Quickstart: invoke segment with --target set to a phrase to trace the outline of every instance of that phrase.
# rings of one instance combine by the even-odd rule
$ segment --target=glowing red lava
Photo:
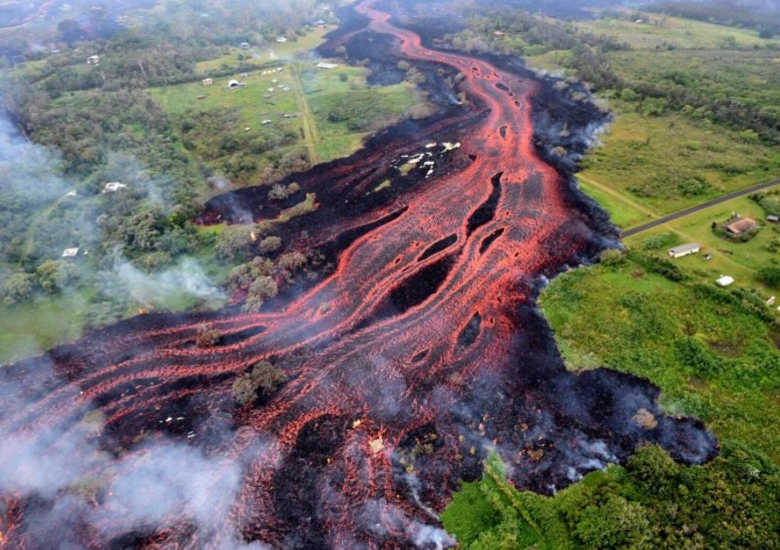
[[[369,225],[340,253],[334,274],[280,310],[255,315],[220,313],[208,319],[225,335],[221,346],[202,350],[192,345],[201,319],[151,313],[92,335],[43,356],[5,369],[0,417],[0,480],[5,548],[439,548],[453,545],[435,519],[461,478],[475,479],[488,449],[494,448],[508,464],[510,479],[520,487],[549,491],[577,479],[582,472],[622,459],[641,441],[659,441],[684,461],[704,461],[714,452],[715,442],[699,422],[663,416],[656,404],[657,390],[636,379],[599,370],[578,377],[565,371],[546,327],[534,310],[533,298],[539,276],[552,274],[598,248],[599,237],[582,208],[575,207],[568,180],[543,160],[535,148],[531,99],[541,91],[538,83],[481,60],[425,48],[416,34],[394,26],[373,0],[354,8],[368,18],[370,31],[395,36],[399,57],[450,66],[466,75],[458,87],[470,98],[473,122],[464,136],[459,169],[431,177],[389,206],[319,228],[328,237]],[[285,367],[290,381],[278,392],[253,407],[236,410],[229,393],[235,377],[263,358]],[[631,420],[641,407],[658,416],[658,427],[648,431]],[[362,174],[366,166],[346,164],[338,170]],[[409,153],[423,147],[421,142],[407,144]]]

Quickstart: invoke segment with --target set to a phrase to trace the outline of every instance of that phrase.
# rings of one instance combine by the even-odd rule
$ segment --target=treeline
[[[630,49],[629,45],[606,36],[580,32],[570,25],[545,21],[525,12],[516,9],[500,7],[481,8],[477,11],[471,12],[468,21],[468,30],[456,35],[446,35],[443,39],[454,47],[465,51],[482,53],[495,52],[510,55],[540,55],[553,50],[572,50],[578,46],[585,45],[605,51],[617,51]]]
[[[528,549],[541,547],[562,550],[598,549],[603,550],[670,550],[716,548],[722,550],[763,550],[780,547],[780,469],[765,457],[732,443],[725,443],[720,457],[704,467],[685,467],[677,463],[663,450],[654,446],[640,448],[624,467],[612,467],[604,472],[592,473],[582,482],[548,499],[529,492],[518,492],[503,479],[500,466],[489,464],[484,480],[466,486],[442,516],[445,525],[465,550],[493,550],[499,548]]]
[[[734,27],[742,27],[757,30],[762,38],[768,39],[780,34],[780,12],[758,6],[748,6],[729,1],[716,1],[702,2],[665,2],[658,4],[652,4],[645,9],[674,16],[692,19]]]

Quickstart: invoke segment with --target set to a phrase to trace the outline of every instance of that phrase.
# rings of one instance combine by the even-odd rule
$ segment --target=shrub
[[[231,261],[241,258],[247,251],[251,242],[251,230],[245,226],[229,226],[222,231],[218,237],[215,245],[215,249],[217,256],[223,259]]]
[[[780,284],[780,267],[768,266],[759,270],[757,274],[758,279],[763,283],[770,287],[777,288]]]
[[[283,370],[266,361],[260,361],[254,365],[251,372],[243,374],[234,381],[231,392],[234,399],[242,406],[255,401],[258,397],[258,390],[262,390],[266,396],[276,391],[287,379],[287,377]]]
[[[619,250],[615,249],[608,249],[603,251],[600,255],[600,262],[607,266],[615,266],[623,264],[625,261],[625,256],[623,252]]]
[[[199,332],[196,338],[195,343],[198,348],[209,348],[218,345],[223,334],[212,325],[203,325],[199,328]]]
[[[282,239],[276,236],[270,236],[263,239],[260,244],[258,248],[259,252],[265,254],[271,253],[276,251],[280,249],[282,245]]]
[[[278,286],[274,280],[268,276],[260,276],[251,283],[246,301],[242,309],[247,312],[258,312],[267,299],[275,297],[278,293]]]

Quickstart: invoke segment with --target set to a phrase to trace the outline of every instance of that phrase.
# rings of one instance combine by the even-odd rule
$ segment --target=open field
[[[280,62],[288,62],[300,54],[315,49],[324,42],[324,37],[332,28],[315,27],[304,36],[300,36],[297,41],[290,41],[283,43],[273,43],[258,47],[253,47],[247,50],[231,47],[221,57],[196,63],[197,72],[205,77],[212,71],[219,71],[237,67],[244,61],[257,64],[274,64]]]
[[[588,32],[609,36],[621,42],[627,43],[636,49],[650,49],[670,46],[688,49],[732,47],[745,48],[780,43],[778,40],[766,40],[758,37],[758,32],[748,29],[740,29],[697,21],[655,14],[641,13],[641,24],[635,20],[608,18],[574,22],[577,28]]]
[[[586,157],[581,177],[585,184],[598,185],[614,191],[627,199],[623,202],[616,198],[604,205],[623,229],[640,224],[642,219],[633,203],[659,215],[675,212],[723,194],[772,179],[780,172],[780,152],[762,144],[745,142],[734,132],[675,112],[656,117],[644,116],[636,112],[630,103],[615,101],[611,105],[618,110],[615,121],[602,139],[604,145],[596,148]]]
[[[418,101],[414,87],[406,83],[383,87],[368,87],[365,80],[367,69],[344,66],[331,70],[316,69],[314,62],[295,61],[280,67],[214,79],[213,86],[205,86],[200,82],[156,88],[151,91],[178,126],[193,134],[184,136],[185,146],[194,151],[206,151],[214,157],[205,159],[219,170],[235,160],[236,152],[243,157],[242,163],[250,167],[246,174],[233,180],[240,184],[257,184],[256,175],[267,165],[278,165],[280,157],[306,148],[310,165],[346,156],[359,149],[365,136],[400,119]],[[230,90],[226,84],[233,79],[245,82],[245,87]],[[209,117],[218,117],[213,128],[203,128]],[[345,113],[335,118],[332,112],[337,109]],[[231,142],[227,147],[223,142],[229,134]],[[373,116],[366,116],[368,107]]]

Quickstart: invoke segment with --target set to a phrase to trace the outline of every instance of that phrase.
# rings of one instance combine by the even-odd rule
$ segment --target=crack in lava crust
[[[225,345],[203,350],[191,346],[201,320],[178,316],[144,316],[91,335],[40,358],[10,366],[2,373],[5,403],[0,405],[2,521],[5,548],[54,548],[66,543],[88,548],[440,548],[454,545],[435,518],[460,480],[478,478],[487,449],[495,449],[507,464],[511,481],[520,488],[550,492],[609,462],[624,460],[639,443],[658,441],[684,462],[702,462],[714,456],[717,443],[698,420],[665,417],[656,404],[658,390],[636,378],[600,370],[576,376],[564,370],[548,328],[535,311],[533,300],[540,279],[600,250],[602,238],[572,199],[568,180],[540,158],[533,144],[531,98],[541,92],[537,82],[502,70],[486,61],[424,48],[418,35],[398,27],[370,0],[355,7],[374,32],[396,36],[397,56],[452,66],[466,75],[460,87],[480,110],[468,135],[472,161],[454,172],[432,178],[411,193],[404,211],[355,239],[340,255],[335,273],[280,311],[253,315],[222,312],[209,318],[225,335]],[[236,376],[266,357],[285,367],[290,380],[277,394],[236,412],[229,391]],[[390,212],[371,212],[327,231],[334,233],[382,218]],[[14,457],[62,471],[53,479],[14,463]],[[657,426],[647,430],[631,419],[644,407],[658,418]]]

